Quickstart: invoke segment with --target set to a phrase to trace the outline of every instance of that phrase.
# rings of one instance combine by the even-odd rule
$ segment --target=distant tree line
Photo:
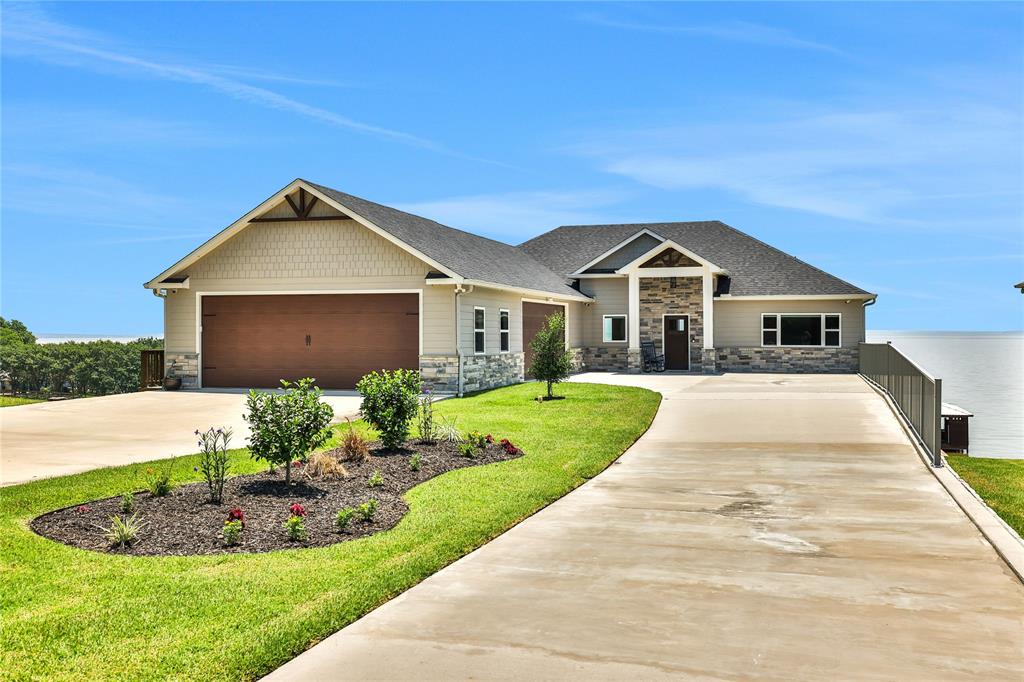
[[[126,343],[110,341],[68,342],[49,344],[38,344],[34,334],[21,322],[0,317],[0,376],[4,389],[20,394],[35,395],[67,394],[77,396],[102,395],[138,391],[141,356],[140,350],[163,348],[163,340],[158,338],[142,338]]]

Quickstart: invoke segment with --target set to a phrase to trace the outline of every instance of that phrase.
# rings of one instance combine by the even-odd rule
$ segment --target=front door
[[[666,315],[664,319],[664,333],[663,340],[664,344],[665,366],[667,370],[689,370],[689,316]]]

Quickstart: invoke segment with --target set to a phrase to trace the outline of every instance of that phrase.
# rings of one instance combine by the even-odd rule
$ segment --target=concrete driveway
[[[170,392],[154,391],[35,404],[0,409],[0,486],[103,467],[157,459],[197,452],[194,430],[227,425],[234,430],[233,444],[243,446],[249,432],[242,418],[246,393],[239,390]],[[360,399],[354,393],[337,391],[326,394],[325,400],[332,405],[337,419],[357,413]]]
[[[772,680],[887,679],[891,680],[1024,679],[1024,588],[921,462],[882,399],[855,376],[726,375],[713,377],[584,375],[576,380],[637,384],[660,390],[666,398],[652,427],[616,464],[587,484],[303,654],[269,676],[270,680],[406,679],[753,679]]]

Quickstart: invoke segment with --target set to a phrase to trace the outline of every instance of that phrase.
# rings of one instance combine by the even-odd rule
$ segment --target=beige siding
[[[583,307],[580,322],[580,336],[582,345],[589,346],[623,347],[626,343],[603,343],[603,316],[611,314],[628,315],[628,279],[624,277],[612,277],[610,278],[584,278],[580,280],[580,288],[582,292],[596,299],[589,307]]]
[[[355,221],[312,221],[254,224],[182,272],[190,277],[190,288],[169,294],[165,302],[165,345],[169,352],[196,353],[196,293],[213,292],[320,291],[328,292],[394,290],[422,291],[423,354],[451,354],[454,350],[454,295],[452,286],[427,286],[423,283],[430,266]]]
[[[474,308],[478,306],[485,308],[485,354],[499,354],[499,310],[504,309],[509,310],[510,320],[510,343],[509,352],[517,353],[523,351],[522,336],[522,295],[497,289],[475,287],[473,291],[462,295],[461,304],[460,348],[464,355],[474,355]]]
[[[569,302],[567,309],[566,330],[568,347],[573,348],[577,348],[584,345],[583,334],[585,315],[589,315],[589,309],[579,302]]]
[[[841,313],[841,343],[843,347],[854,347],[864,339],[864,325],[865,313],[861,300],[847,303],[843,300],[773,300],[751,301],[716,299],[714,305],[714,344],[716,348],[733,347],[759,347],[761,343],[761,313]]]

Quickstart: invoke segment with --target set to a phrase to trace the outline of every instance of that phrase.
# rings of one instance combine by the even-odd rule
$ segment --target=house
[[[462,393],[521,381],[531,362],[529,342],[550,313],[566,315],[566,342],[579,369],[641,371],[641,341],[651,341],[666,357],[667,369],[697,372],[744,371],[854,372],[858,366],[858,343],[864,340],[864,310],[876,297],[718,221],[558,227],[517,247],[488,239],[298,178],[144,285],[164,300],[165,363],[169,374],[182,377],[184,387],[271,387],[281,379],[314,376],[324,388],[351,388],[364,373],[379,368],[415,368],[436,392]]]

